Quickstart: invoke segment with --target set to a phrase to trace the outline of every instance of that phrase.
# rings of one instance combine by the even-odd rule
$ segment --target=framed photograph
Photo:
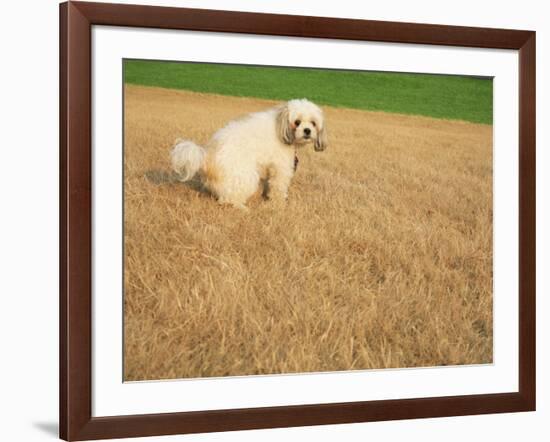
[[[67,441],[527,411],[535,410],[535,32],[526,31],[113,4],[71,2],[60,4],[60,437]]]

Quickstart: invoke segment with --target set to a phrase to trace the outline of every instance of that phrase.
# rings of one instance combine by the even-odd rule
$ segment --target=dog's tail
[[[201,168],[203,164],[206,152],[204,148],[191,141],[178,139],[171,153],[171,161],[173,170],[177,173],[180,181],[187,181],[193,178]]]

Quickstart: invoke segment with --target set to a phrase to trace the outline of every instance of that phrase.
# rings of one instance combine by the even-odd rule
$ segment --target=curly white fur
[[[204,184],[218,199],[222,203],[227,203],[244,209],[247,201],[258,189],[261,179],[268,180],[268,199],[283,201],[287,199],[289,186],[295,171],[294,167],[295,149],[312,143],[317,151],[325,150],[327,143],[327,134],[322,110],[315,104],[305,99],[295,99],[277,107],[261,112],[253,113],[229,123],[215,133],[204,148],[191,141],[178,140],[171,153],[172,167],[178,174],[181,181],[187,181],[199,174]]]

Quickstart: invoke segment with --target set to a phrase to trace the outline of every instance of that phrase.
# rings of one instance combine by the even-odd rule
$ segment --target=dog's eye
[[[295,123],[296,128],[297,127],[301,124],[301,121],[299,120],[295,120],[294,125]]]
[[[312,122],[313,127],[316,127],[316,123],[317,122],[313,121]]]

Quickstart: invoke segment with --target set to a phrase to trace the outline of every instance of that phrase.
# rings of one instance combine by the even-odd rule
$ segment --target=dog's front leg
[[[285,168],[271,167],[270,170],[268,182],[268,199],[276,203],[282,203],[286,202],[288,195],[288,191],[293,174],[291,169],[287,171]]]

